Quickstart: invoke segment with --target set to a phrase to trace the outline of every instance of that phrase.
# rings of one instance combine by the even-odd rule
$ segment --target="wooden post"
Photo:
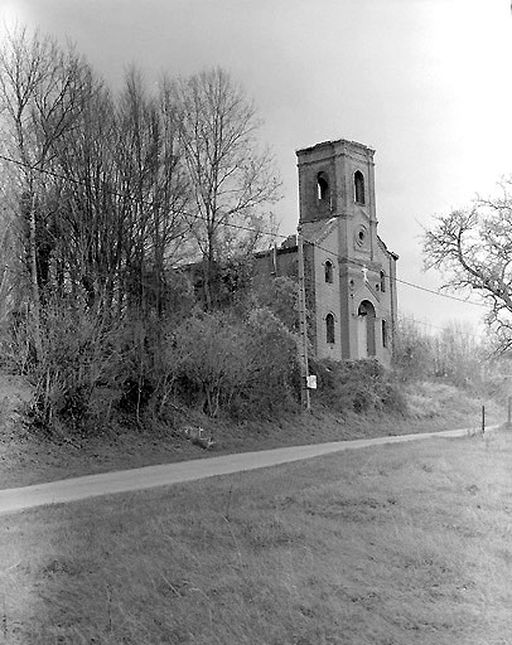
[[[303,238],[301,228],[299,224],[297,237],[298,249],[298,265],[299,299],[299,321],[300,337],[299,348],[301,372],[301,402],[304,409],[310,411],[310,395],[307,380],[309,373],[308,347],[306,309],[305,288],[304,255],[303,246]]]
[[[485,432],[485,405],[482,405],[482,424],[481,428],[482,436]]]

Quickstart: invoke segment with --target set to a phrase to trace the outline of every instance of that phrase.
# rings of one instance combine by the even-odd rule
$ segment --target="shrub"
[[[41,319],[42,343],[42,352],[38,362],[33,365],[29,375],[34,382],[35,390],[32,412],[35,424],[49,431],[57,423],[63,423],[71,428],[84,430],[88,420],[104,418],[105,410],[94,409],[92,405],[94,390],[102,383],[107,382],[113,361],[113,339],[117,331],[115,325],[106,322],[77,303],[60,302],[48,304]]]
[[[317,399],[327,407],[341,413],[349,412],[364,413],[374,411],[388,411],[402,414],[406,413],[406,402],[391,374],[383,368],[377,360],[362,360],[337,362],[327,359],[312,361],[311,370],[317,373],[318,387]]]
[[[272,313],[264,309],[255,309],[243,322],[231,316],[229,312],[205,313],[184,322],[172,335],[167,354],[168,370],[176,392],[185,403],[191,405],[200,405],[208,416],[215,416],[222,410],[233,416],[246,416],[256,413],[270,414],[293,403],[294,383],[296,372],[296,339]]]
[[[299,367],[297,359],[297,339],[284,323],[267,308],[259,308],[252,311],[248,318],[246,327],[248,335],[247,358],[249,365],[248,381],[239,391],[236,401],[239,407],[239,413],[245,416],[253,412],[268,415],[273,415],[295,406],[300,383]]]
[[[435,374],[435,354],[433,341],[432,337],[425,333],[414,319],[402,317],[398,321],[395,344],[393,350],[393,365],[400,379],[404,381],[414,379],[424,379]]]
[[[229,320],[225,313],[210,313],[191,318],[179,326],[171,338],[171,346],[168,351],[167,357],[169,369],[173,373],[179,395],[189,404],[199,403],[208,416],[216,416],[222,406],[228,407],[239,384],[246,382],[248,369],[245,357],[246,337],[241,326]]]
[[[271,279],[266,278],[264,282],[258,283],[254,291],[255,298],[259,307],[269,310],[291,331],[298,332],[299,326],[298,286],[296,281],[289,277],[283,276],[279,276]]]

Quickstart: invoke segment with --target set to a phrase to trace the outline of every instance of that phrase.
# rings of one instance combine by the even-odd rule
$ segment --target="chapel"
[[[299,223],[304,243],[305,287],[308,316],[308,333],[318,358],[341,360],[375,358],[385,366],[390,365],[394,341],[397,311],[396,270],[397,255],[388,249],[378,234],[375,193],[374,150],[360,143],[341,139],[334,141],[326,141],[297,151],[299,200]],[[258,274],[297,275],[298,238],[292,235],[277,249],[257,254],[256,261]]]

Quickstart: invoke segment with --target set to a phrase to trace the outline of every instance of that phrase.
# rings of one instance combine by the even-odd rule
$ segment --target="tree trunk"
[[[33,328],[35,352],[37,362],[41,361],[42,351],[42,344],[40,322],[40,292],[38,278],[37,253],[36,224],[36,218],[35,197],[33,189],[31,193],[29,221],[30,225],[29,241],[30,253],[31,277],[32,305],[31,312]]]

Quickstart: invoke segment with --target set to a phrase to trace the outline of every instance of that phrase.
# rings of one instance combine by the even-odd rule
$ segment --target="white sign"
[[[310,389],[317,389],[317,376],[315,375],[309,375],[307,378],[307,388]]]

